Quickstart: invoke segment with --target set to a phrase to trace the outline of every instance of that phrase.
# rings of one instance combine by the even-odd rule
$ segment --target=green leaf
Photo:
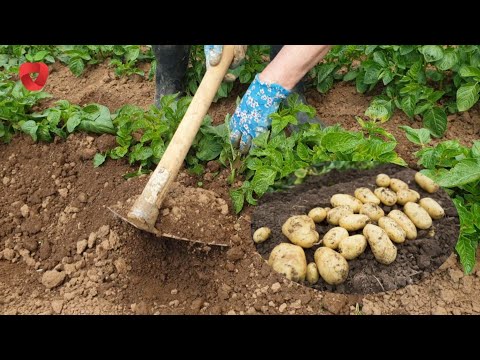
[[[66,124],[67,130],[71,134],[80,123],[81,121],[80,115],[77,113],[75,114],[69,118]]]
[[[336,153],[337,152],[349,153],[353,152],[361,140],[361,133],[345,132],[328,132],[322,139],[322,144],[328,151]]]
[[[21,125],[21,130],[26,133],[30,135],[35,142],[37,141],[37,133],[38,125],[35,121],[31,120],[29,120],[27,121]]]
[[[457,102],[457,106],[459,111],[465,111],[469,109],[479,100],[479,96],[480,88],[479,84],[475,83],[476,84],[467,84],[462,86],[458,89],[456,94]]]
[[[349,81],[353,80],[357,77],[358,73],[358,71],[356,70],[352,70],[350,71],[344,75],[343,80],[344,81]]]
[[[453,187],[457,187],[480,180],[480,159],[464,159],[457,164],[446,174],[439,179],[438,178],[438,183],[440,186],[449,188]]]
[[[95,168],[98,167],[104,163],[106,159],[106,154],[96,153],[93,159],[93,163]]]
[[[48,54],[48,52],[43,50],[38,52],[34,55],[33,60],[34,62],[38,62],[44,59]]]
[[[374,84],[378,82],[381,70],[380,66],[378,64],[374,63],[369,66],[366,69],[364,77],[364,83],[367,84]]]
[[[327,64],[322,64],[318,66],[317,73],[317,83],[321,83],[332,73],[336,66],[334,63],[325,63]]]
[[[203,161],[209,161],[217,158],[220,154],[223,148],[223,143],[220,139],[209,136],[204,136],[199,143],[199,149],[196,154],[197,158]]]
[[[442,108],[438,107],[434,107],[424,112],[424,125],[430,132],[435,137],[439,138],[443,136],[447,128],[447,116],[445,112]]]
[[[79,77],[83,72],[84,70],[84,63],[81,57],[73,57],[69,62],[69,68],[75,76]]]
[[[243,208],[245,200],[244,190],[242,189],[237,189],[235,190],[231,190],[230,193],[231,198],[235,213],[240,213],[240,212]]]
[[[457,63],[459,60],[458,56],[454,49],[446,49],[442,58],[435,63],[436,67],[441,70],[445,71],[450,69],[454,67]]]
[[[419,145],[423,145],[427,144],[431,141],[430,132],[429,130],[424,128],[418,129],[414,129],[409,126],[400,126],[398,127],[402,129],[405,131],[407,139],[412,142]]]
[[[256,171],[251,183],[252,188],[257,195],[261,196],[267,191],[270,186],[274,184],[276,175],[276,171],[270,168],[266,167],[262,167]]]
[[[460,261],[466,274],[470,274],[473,270],[475,265],[476,259],[476,253],[477,241],[465,235],[461,234],[459,238],[455,248],[458,253],[460,257]]]
[[[375,51],[373,54],[373,60],[380,65],[380,66],[385,67],[388,65],[388,61],[387,61],[383,52],[379,51]]]
[[[465,77],[476,77],[480,78],[480,69],[476,67],[464,65],[459,69],[459,72],[460,76]]]
[[[319,83],[318,82],[317,89],[318,91],[323,94],[327,93],[332,87],[333,85],[333,76],[328,76],[326,79]]]
[[[480,158],[480,140],[475,140],[477,141],[474,141],[471,149],[472,157],[479,158]]]
[[[402,109],[411,119],[414,115],[414,113],[416,105],[416,101],[414,96],[407,96],[403,98],[402,99],[401,101]]]
[[[423,46],[420,48],[420,52],[424,55],[425,61],[430,62],[434,62],[439,60],[442,59],[443,55],[443,50],[441,46],[435,45],[425,45],[427,46]]]

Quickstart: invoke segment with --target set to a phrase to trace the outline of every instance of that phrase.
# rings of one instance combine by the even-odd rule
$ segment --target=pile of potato
[[[327,283],[333,285],[341,284],[346,280],[349,270],[348,260],[353,260],[362,254],[369,245],[376,260],[381,263],[387,265],[395,261],[397,254],[397,248],[394,244],[416,239],[417,229],[429,229],[432,225],[432,219],[440,219],[445,215],[444,208],[433,199],[428,197],[422,199],[419,193],[411,189],[404,181],[390,177],[385,174],[379,174],[376,178],[377,188],[373,191],[366,187],[357,188],[354,192],[354,196],[347,194],[335,194],[330,198],[331,208],[312,208],[307,215],[296,215],[289,218],[282,226],[282,232],[291,243],[281,243],[272,250],[268,262],[275,271],[282,274],[292,281],[301,282],[306,280],[313,285],[319,280],[319,276]],[[420,187],[429,193],[435,193],[440,187],[426,176],[417,172],[414,179]],[[256,230],[253,237],[255,243],[261,243],[269,238],[271,231],[266,226]],[[333,225],[320,240],[320,235],[316,230],[315,224],[324,221]],[[314,262],[307,264],[304,250],[316,246],[321,245],[314,252]],[[381,206],[382,204],[390,207],[396,204],[403,206],[403,210],[391,210],[386,216]],[[361,232],[353,235],[349,232]]]

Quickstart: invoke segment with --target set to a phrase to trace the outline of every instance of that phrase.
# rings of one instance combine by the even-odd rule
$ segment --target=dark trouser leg
[[[158,108],[159,104],[159,100],[162,96],[179,92],[183,94],[185,87],[185,79],[186,71],[188,66],[190,46],[188,45],[154,45],[152,46],[156,61],[156,86],[155,103]]]
[[[291,91],[299,95],[299,100],[305,104],[309,105],[308,104],[305,97],[305,81],[303,78]],[[307,114],[303,113],[298,113],[297,118],[298,122],[301,124],[309,122],[312,123],[320,123],[323,127],[325,126],[321,120],[316,117],[310,119]],[[278,53],[282,49],[283,45],[271,45],[270,54],[270,60],[273,60]]]

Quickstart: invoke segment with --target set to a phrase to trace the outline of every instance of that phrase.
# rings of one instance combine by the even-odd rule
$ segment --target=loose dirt
[[[226,185],[227,171],[210,170],[202,177],[193,177],[182,171],[177,181],[179,188],[194,189],[201,180],[203,189],[212,191],[229,206],[231,227],[225,234],[233,245],[226,249],[176,240],[160,239],[135,229],[112,216],[106,207],[140,194],[147,177],[125,180],[121,176],[136,169],[121,161],[108,161],[100,168],[94,169],[91,159],[95,151],[113,146],[114,138],[108,135],[96,136],[77,134],[51,144],[35,144],[25,135],[18,136],[9,144],[0,146],[0,313],[5,314],[325,314],[355,314],[357,310],[369,314],[480,314],[480,266],[469,276],[463,275],[454,254],[439,269],[416,284],[374,295],[346,295],[319,291],[290,282],[272,271],[256,250],[250,237],[251,209],[247,209],[239,218],[233,215]],[[57,71],[52,72],[45,90],[55,95],[53,100],[63,98],[79,105],[93,101],[108,106],[112,112],[127,103],[147,107],[153,102],[154,83],[141,79],[116,79],[108,66],[98,65],[88,69],[82,77],[76,78],[62,65],[56,64]],[[354,87],[348,84],[338,84],[326,96],[308,95],[325,121],[330,124],[339,122],[346,127],[356,127],[354,115],[362,116],[368,104],[368,99],[354,92]],[[459,118],[449,124],[448,138],[459,136],[461,142],[467,143],[478,136],[480,119],[477,107],[469,112],[470,122],[464,123]],[[397,136],[399,153],[414,166],[410,153],[413,148],[401,134],[397,135],[394,124],[409,123],[401,114],[384,125]],[[235,95],[227,99],[222,99],[209,110],[215,122],[222,122],[227,111],[231,113],[235,107]],[[182,226],[193,219],[186,218],[177,225]],[[111,78],[102,85],[101,78]]]

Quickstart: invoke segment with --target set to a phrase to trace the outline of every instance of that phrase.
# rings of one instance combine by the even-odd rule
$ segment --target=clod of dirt
[[[78,241],[76,245],[76,253],[80,255],[84,252],[87,247],[88,243],[88,241],[84,239],[85,240]]]
[[[65,271],[61,271],[51,270],[50,271],[46,271],[43,275],[41,281],[44,286],[49,289],[55,288],[63,283],[66,277]]]
[[[233,247],[227,251],[227,259],[234,262],[242,259],[244,255],[244,251],[239,247]]]
[[[54,300],[51,302],[52,310],[55,312],[53,313],[59,314],[61,313],[64,305],[64,301],[62,300]]]

